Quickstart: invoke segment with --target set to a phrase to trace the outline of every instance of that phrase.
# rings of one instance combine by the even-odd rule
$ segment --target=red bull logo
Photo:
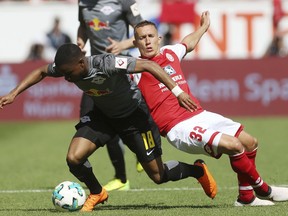
[[[107,95],[112,93],[113,92],[108,89],[100,90],[95,89],[91,89],[85,92],[85,93],[91,96],[95,96],[97,97]]]
[[[102,29],[110,29],[109,22],[110,21],[103,22],[98,19],[99,18],[94,18],[94,19],[90,21],[87,23],[89,27],[95,30],[96,31],[98,31]]]

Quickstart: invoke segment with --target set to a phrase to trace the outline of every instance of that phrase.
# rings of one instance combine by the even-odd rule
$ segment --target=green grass
[[[64,122],[0,123],[0,215],[39,215],[43,216],[50,215],[78,215],[82,213],[61,213],[56,211],[51,201],[52,189],[59,183],[65,180],[78,181],[69,172],[65,162],[66,152],[71,138],[74,133],[74,125],[76,121],[64,121]],[[135,166],[135,156],[126,148],[125,154],[127,174],[132,190],[126,192],[114,191],[109,193],[109,201],[104,205],[98,205],[97,210],[87,215],[113,215],[122,216],[135,215],[139,216],[146,215],[154,216],[161,215],[169,216],[182,215],[281,215],[287,215],[288,202],[278,203],[271,207],[257,207],[235,208],[233,204],[237,196],[237,181],[236,176],[230,167],[228,158],[225,154],[218,160],[201,155],[191,155],[180,151],[172,147],[163,138],[163,160],[177,159],[191,164],[196,159],[201,158],[205,160],[218,183],[219,192],[214,200],[207,198],[198,183],[191,178],[176,182],[171,182],[161,185],[156,185],[143,173],[137,173]],[[287,131],[288,117],[280,118],[234,118],[244,124],[246,130],[258,138],[260,144],[257,159],[257,167],[265,181],[272,185],[288,185],[288,173],[286,169],[288,145],[287,146],[288,135]],[[105,148],[101,148],[91,156],[90,161],[99,180],[103,185],[112,178],[114,173]]]

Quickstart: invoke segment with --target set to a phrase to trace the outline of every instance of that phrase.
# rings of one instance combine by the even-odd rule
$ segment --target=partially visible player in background
[[[129,38],[129,26],[133,27],[142,20],[142,18],[138,10],[135,0],[99,0],[95,1],[83,0],[79,0],[79,13],[78,18],[80,23],[77,34],[77,45],[83,50],[88,39],[90,43],[91,55],[109,53],[125,55],[129,55],[128,49],[134,46],[133,41],[134,37]],[[121,139],[117,136],[106,144],[110,159],[114,167],[115,173],[114,178],[103,187],[108,191],[115,190],[128,190],[130,187],[126,174],[124,155],[124,147]],[[94,103],[90,96],[83,94],[82,96],[80,108],[80,117],[83,119],[87,119],[86,114],[93,109]],[[136,168],[138,172],[144,171],[141,165],[137,160],[136,164]]]
[[[256,168],[255,162],[258,145],[257,140],[245,131],[240,123],[233,121],[218,114],[207,111],[202,108],[200,104],[190,91],[189,87],[182,71],[180,63],[187,53],[191,52],[195,47],[202,36],[207,30],[210,24],[209,12],[203,12],[201,18],[201,26],[194,32],[185,36],[181,43],[174,45],[165,46],[160,48],[161,38],[158,34],[157,28],[155,24],[148,21],[144,21],[137,24],[134,30],[135,46],[140,50],[141,58],[151,60],[159,64],[173,80],[175,80],[179,87],[179,95],[183,91],[188,92],[190,96],[197,104],[197,110],[190,112],[178,106],[178,102],[166,87],[148,73],[134,74],[134,80],[138,85],[147,104],[150,112],[159,129],[162,136],[166,137],[171,144],[178,149],[191,154],[202,154],[216,158],[218,158],[223,154],[228,155],[232,169],[237,174],[239,185],[239,195],[234,204],[236,206],[263,206],[274,205],[273,201],[288,201],[288,188],[281,187],[269,186],[261,177]]]
[[[55,54],[58,48],[62,45],[66,43],[70,43],[72,42],[71,38],[61,27],[61,21],[60,17],[55,16],[53,20],[53,24],[51,30],[46,33],[47,43],[45,48],[46,50],[47,56],[49,60],[50,61],[48,62],[53,61]]]

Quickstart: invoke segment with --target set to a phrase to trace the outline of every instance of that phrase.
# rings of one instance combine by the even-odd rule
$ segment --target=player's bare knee
[[[249,152],[253,151],[258,148],[258,141],[255,137],[251,137],[248,143],[246,145],[245,143],[245,148],[247,152]]]
[[[253,138],[253,150],[257,148],[258,148],[258,141],[254,136]]]
[[[68,155],[67,153],[66,160],[67,164],[76,165],[78,165],[81,161],[80,160],[75,154],[69,153]]]

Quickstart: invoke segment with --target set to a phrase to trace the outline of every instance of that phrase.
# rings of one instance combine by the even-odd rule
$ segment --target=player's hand
[[[81,50],[82,52],[82,54],[83,52],[85,56],[86,54],[86,50],[84,50],[85,44],[85,43],[82,39],[78,38],[77,40],[77,44]]]
[[[107,40],[111,43],[108,47],[107,46],[105,50],[107,53],[111,53],[116,55],[120,54],[123,49],[120,42],[112,39],[113,38],[108,37]]]
[[[15,97],[10,94],[0,97],[0,109],[3,109],[4,106],[9,104],[13,103],[13,102],[15,98]]]
[[[206,30],[206,32],[210,25],[210,15],[209,11],[206,11],[201,14],[200,22],[200,26],[204,27]]]
[[[189,111],[192,112],[196,110],[197,109],[197,105],[190,97],[186,92],[183,92],[177,97],[179,105],[184,108],[185,108]]]

